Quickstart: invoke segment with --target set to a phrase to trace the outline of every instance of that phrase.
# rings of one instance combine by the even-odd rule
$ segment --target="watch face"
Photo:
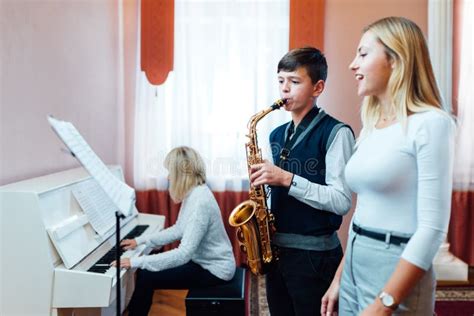
[[[388,307],[392,307],[394,304],[394,300],[392,296],[388,294],[384,294],[386,295],[383,295],[382,299],[381,299],[384,306]]]

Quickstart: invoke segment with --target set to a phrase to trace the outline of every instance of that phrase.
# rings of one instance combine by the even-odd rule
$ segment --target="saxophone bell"
[[[230,216],[229,219],[229,224],[234,227],[238,227],[247,223],[254,215],[257,206],[255,202],[251,200],[248,200],[241,203],[235,207],[233,212],[234,216]]]

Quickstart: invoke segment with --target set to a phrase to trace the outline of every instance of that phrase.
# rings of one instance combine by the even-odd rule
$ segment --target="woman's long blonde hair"
[[[425,38],[421,30],[414,22],[402,17],[386,17],[371,24],[364,29],[364,33],[370,31],[382,44],[389,60],[395,63],[387,85],[388,92],[392,101],[390,110],[405,127],[406,125],[408,114],[422,112],[431,109],[437,109],[442,111],[442,99],[435,79]],[[381,114],[381,109],[378,98],[374,96],[366,96],[363,101],[361,111],[361,118],[363,126],[361,133],[361,139],[373,129]]]
[[[181,146],[171,150],[166,157],[164,162],[164,166],[169,172],[169,190],[171,198],[177,203],[182,201],[190,190],[196,186],[206,183],[206,176],[205,165],[203,160],[197,151],[189,147]]]

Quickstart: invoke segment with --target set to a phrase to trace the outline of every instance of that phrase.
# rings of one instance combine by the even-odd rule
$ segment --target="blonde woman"
[[[153,291],[157,289],[184,289],[215,285],[231,280],[234,274],[236,265],[230,241],[225,230],[220,210],[213,194],[205,183],[206,179],[205,166],[203,160],[196,151],[188,147],[179,147],[172,150],[165,159],[165,166],[169,172],[169,191],[173,201],[182,203],[176,223],[171,227],[151,235],[138,237],[133,240],[123,240],[121,244],[125,249],[132,249],[141,244],[146,244],[151,247],[159,247],[180,239],[180,244],[178,248],[157,254],[121,260],[121,266],[127,268],[138,268],[135,290],[128,308],[130,316],[147,315],[152,303]]]
[[[339,315],[433,315],[435,282],[432,266],[432,260],[446,235],[450,214],[453,159],[453,149],[455,126],[449,115],[442,109],[440,95],[434,76],[425,39],[418,25],[404,18],[390,17],[374,22],[365,29],[354,59],[350,66],[358,83],[358,94],[364,97],[361,113],[363,128],[354,152],[345,169],[345,177],[349,186],[357,195],[357,204],[350,230],[345,256],[329,289],[322,300],[321,315],[329,315],[333,313],[336,302],[339,297]]]

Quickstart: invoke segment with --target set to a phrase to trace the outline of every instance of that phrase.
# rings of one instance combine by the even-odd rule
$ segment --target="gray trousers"
[[[359,315],[364,308],[373,303],[377,296],[383,288],[393,272],[400,259],[405,245],[394,245],[356,234],[350,229],[343,272],[341,282],[339,300],[339,316]],[[423,277],[399,306],[393,315],[411,315],[430,316],[434,314],[434,308],[436,283],[434,273],[431,267]]]

